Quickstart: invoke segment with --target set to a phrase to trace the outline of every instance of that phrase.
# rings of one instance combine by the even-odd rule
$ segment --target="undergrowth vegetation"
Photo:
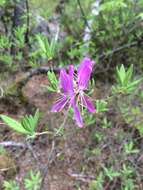
[[[53,1],[49,0],[0,0],[0,120],[0,187],[5,190],[18,190],[22,189],[31,190],[61,190],[65,189],[86,190],[143,190],[143,145],[143,47],[143,0],[57,0]]]

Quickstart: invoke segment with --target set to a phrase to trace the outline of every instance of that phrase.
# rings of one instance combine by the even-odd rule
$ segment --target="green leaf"
[[[126,74],[125,69],[123,63],[120,68],[120,70],[117,66],[117,75],[119,80],[122,85],[124,84],[124,80],[126,76]]]
[[[52,71],[53,72],[49,71],[47,74],[49,82],[50,82],[51,86],[49,86],[47,87],[49,91],[54,92],[56,92],[58,88],[58,81],[54,72]]]
[[[143,20],[143,13],[142,12],[138,14],[137,17],[138,18],[142,20]]]
[[[27,115],[22,119],[21,123],[23,127],[26,131],[29,131],[29,134],[30,132],[32,136],[34,132],[35,134],[36,127],[38,126],[39,114],[39,110],[38,110],[36,111],[34,116],[31,115],[27,116]]]
[[[130,83],[131,80],[133,75],[133,65],[131,65],[127,71],[126,74],[124,81],[124,83],[126,86],[129,82]]]
[[[36,35],[36,37],[41,48],[45,53],[46,51],[46,46],[45,48],[44,38],[43,40],[41,35]]]
[[[97,100],[96,103],[96,109],[97,113],[105,112],[108,111],[107,102],[104,100]]]
[[[53,88],[49,86],[47,87],[48,91],[52,92],[56,92],[57,91]]]
[[[132,87],[133,87],[139,84],[140,83],[142,79],[139,79],[134,81],[127,86]]]
[[[37,37],[36,38],[39,44],[40,48],[40,54],[43,58],[47,58],[49,60],[53,59],[55,55],[57,47],[59,46],[57,46],[57,42],[54,37],[50,42],[45,36],[44,36],[40,34],[39,34],[35,36]]]
[[[9,117],[4,115],[0,115],[0,116],[5,123],[11,128],[16,131],[23,134],[27,134],[25,135],[29,134],[29,132],[25,130],[21,124],[22,123],[20,123],[13,119]]]
[[[33,118],[33,126],[35,131],[36,129],[37,128],[40,115],[39,113],[39,109],[37,109]]]
[[[123,1],[125,0],[117,0],[119,1],[115,0],[117,1],[113,0],[108,0],[108,1],[102,4],[101,7],[101,11],[113,12],[116,11],[120,10],[122,8],[126,8],[127,6],[127,4]]]

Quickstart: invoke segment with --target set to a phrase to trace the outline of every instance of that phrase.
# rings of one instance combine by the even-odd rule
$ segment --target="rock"
[[[55,14],[52,18],[53,19],[47,20],[43,17],[39,15],[36,15],[35,22],[36,20],[36,25],[34,29],[33,27],[32,34],[36,34],[40,33],[44,35],[50,39],[55,37],[57,33],[57,30],[58,32],[60,27],[59,24],[60,26],[60,21],[59,16]],[[66,35],[66,33],[62,31],[60,31],[58,38],[60,40],[64,39]]]

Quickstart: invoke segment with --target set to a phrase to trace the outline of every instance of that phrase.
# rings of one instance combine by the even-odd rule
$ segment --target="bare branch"
[[[26,148],[27,147],[26,144],[12,141],[3,141],[5,142],[0,142],[0,146],[7,147],[9,147],[14,146],[12,147]]]
[[[77,2],[79,6],[81,13],[85,23],[86,27],[90,29],[90,27],[88,23],[88,21],[85,14],[81,4],[80,0],[77,0]]]
[[[0,98],[2,98],[4,94],[4,91],[2,87],[0,85]]]
[[[53,159],[51,158],[53,158],[53,154],[55,151],[55,140],[53,140],[52,143],[52,145],[50,153],[49,153],[47,161],[47,165],[45,169],[44,170],[43,174],[42,181],[40,189],[43,189],[46,176],[47,176],[49,170],[49,166],[51,163]]]
[[[93,23],[94,19],[94,17],[98,16],[100,11],[99,6],[100,8],[100,4],[102,0],[97,0],[92,4],[91,9],[91,15],[92,15],[91,19],[90,19],[86,22],[88,23],[85,28],[83,40],[85,48],[86,48],[86,50],[85,54],[88,54],[88,51],[91,38],[92,28]]]
[[[95,180],[96,179],[95,176],[90,176],[82,174],[79,174],[73,173],[70,171],[68,171],[67,174],[71,177],[77,180],[88,183],[89,182],[92,180]]]

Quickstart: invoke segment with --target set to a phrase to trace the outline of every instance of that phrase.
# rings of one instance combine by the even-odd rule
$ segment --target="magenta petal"
[[[70,65],[69,69],[69,73],[71,80],[74,80],[74,66],[72,65]]]
[[[68,75],[64,69],[62,69],[60,73],[60,85],[63,91],[63,93],[67,93],[65,94],[69,93],[67,94],[71,93],[70,94],[72,93],[73,95],[73,83],[72,79],[69,74]]]
[[[79,110],[77,106],[75,104],[73,107],[74,111],[74,116],[77,124],[81,129],[83,126],[83,121]]]
[[[63,92],[67,92],[68,90],[68,86],[69,88],[68,84],[69,82],[68,75],[64,69],[63,68],[60,72],[60,85],[63,91]]]
[[[88,82],[89,82],[93,67],[94,63],[90,58],[84,58],[84,59],[81,64],[78,70],[78,80],[79,88],[83,89],[87,88],[88,84]]]
[[[84,96],[83,101],[84,106],[88,109],[89,112],[94,113],[96,112],[96,110],[93,104],[87,96]]]
[[[55,104],[53,106],[51,110],[51,112],[59,112],[66,106],[67,102],[67,98],[65,97],[64,97]]]

